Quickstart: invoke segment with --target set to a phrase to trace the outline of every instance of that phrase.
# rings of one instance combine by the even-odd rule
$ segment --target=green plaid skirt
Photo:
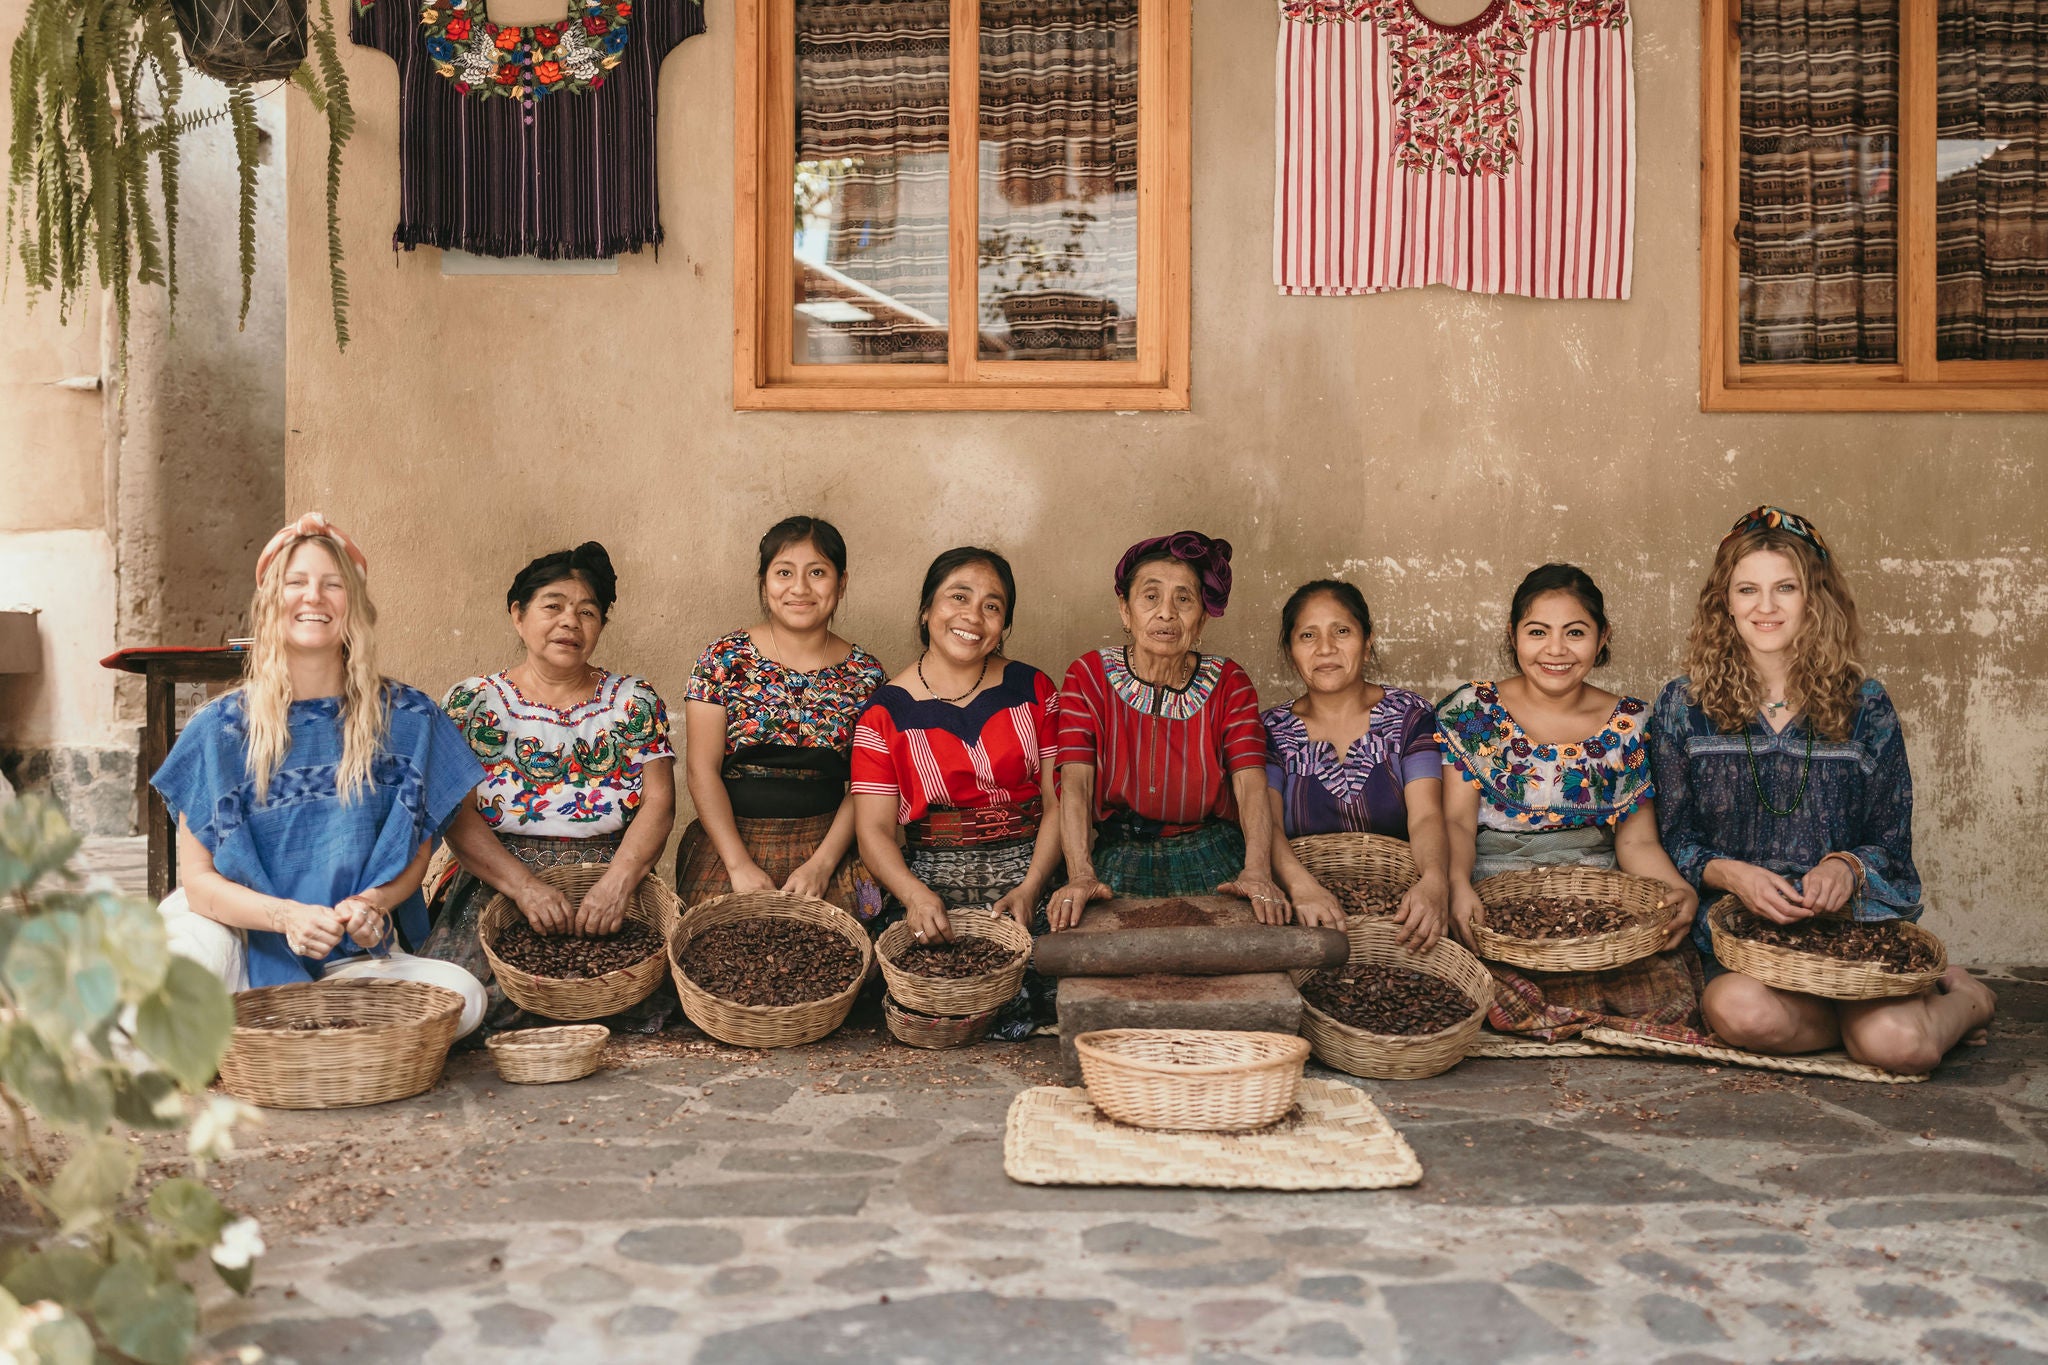
[[[1235,823],[1214,820],[1188,833],[1157,839],[1120,837],[1124,827],[1108,822],[1099,827],[1093,858],[1097,877],[1122,898],[1152,898],[1212,894],[1220,884],[1233,880],[1244,870],[1245,846],[1242,832]]]

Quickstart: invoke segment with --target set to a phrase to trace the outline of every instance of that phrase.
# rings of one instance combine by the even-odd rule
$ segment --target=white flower
[[[194,1120],[188,1133],[188,1151],[195,1160],[203,1163],[222,1159],[234,1151],[233,1128],[241,1122],[260,1122],[260,1113],[242,1102],[222,1096],[211,1096],[206,1107]]]
[[[253,1218],[245,1217],[228,1224],[222,1230],[219,1240],[210,1251],[211,1261],[225,1269],[242,1269],[266,1250],[257,1221]]]

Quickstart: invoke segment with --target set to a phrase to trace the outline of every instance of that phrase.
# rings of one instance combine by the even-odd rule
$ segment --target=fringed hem
[[[419,227],[409,228],[402,224],[393,233],[393,249],[410,251],[422,246],[499,258],[534,257],[545,260],[606,259],[651,247],[658,249],[666,235],[658,225],[650,231],[612,235],[594,243],[566,243],[495,234],[477,235]]]

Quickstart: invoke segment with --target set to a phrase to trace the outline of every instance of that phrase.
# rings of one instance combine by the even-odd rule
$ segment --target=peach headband
[[[338,543],[360,572],[367,576],[368,568],[366,558],[358,546],[347,534],[327,520],[321,512],[311,511],[280,529],[270,540],[258,556],[255,573],[259,584],[270,564],[289,542],[296,538],[311,537],[329,537]]]

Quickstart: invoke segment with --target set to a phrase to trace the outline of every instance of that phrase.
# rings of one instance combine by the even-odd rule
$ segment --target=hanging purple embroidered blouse
[[[1426,699],[1408,690],[1389,688],[1371,711],[1367,730],[1341,758],[1331,743],[1311,739],[1303,722],[1286,703],[1264,712],[1262,718],[1267,733],[1267,777],[1282,799],[1285,835],[1289,838],[1337,832],[1368,832],[1406,840],[1408,836],[1405,785],[1412,780],[1442,777],[1442,755],[1435,738],[1435,711]]]
[[[352,42],[385,52],[399,70],[401,198],[393,249],[425,245],[499,257],[529,255],[548,259],[608,257],[662,242],[656,174],[657,75],[663,58],[680,42],[705,30],[701,0],[568,0],[564,18],[553,24],[503,28],[488,21],[483,0],[374,0],[357,6],[351,21]]]

